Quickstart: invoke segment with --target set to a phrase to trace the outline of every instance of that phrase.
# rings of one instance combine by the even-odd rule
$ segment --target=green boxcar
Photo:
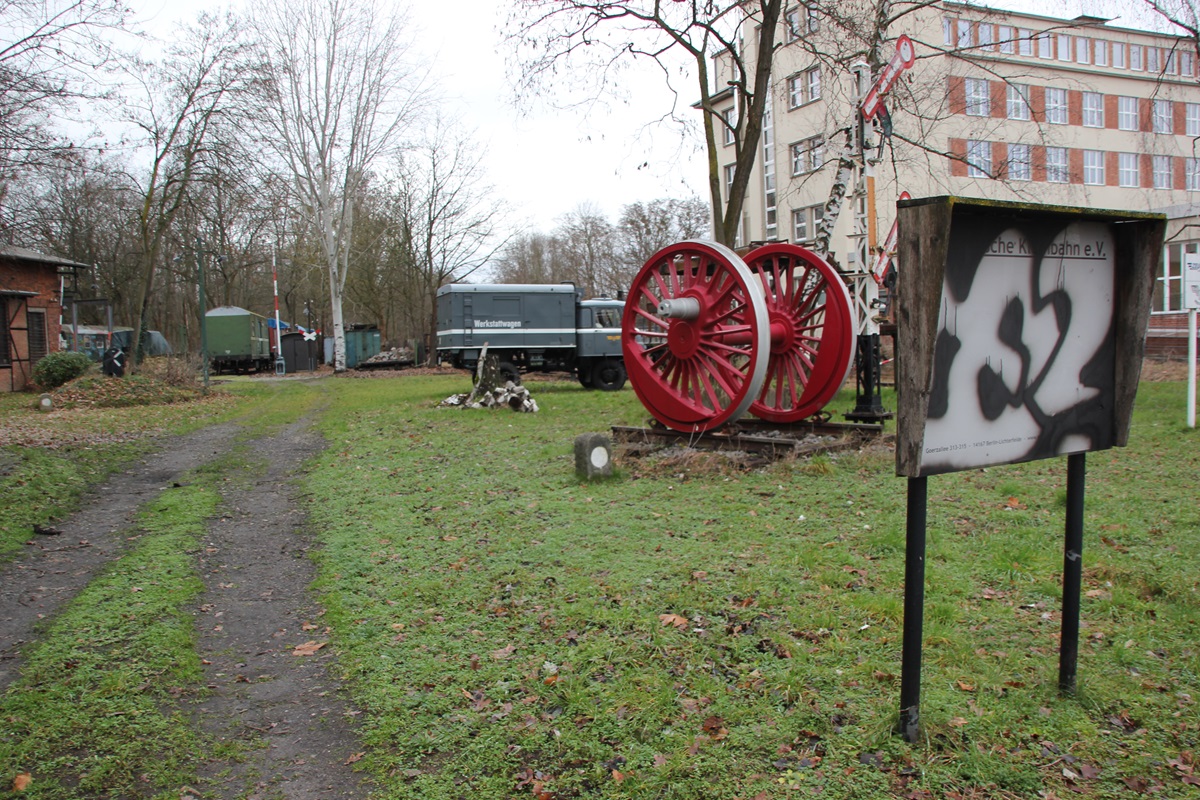
[[[239,372],[259,371],[272,368],[272,350],[268,318],[239,307],[223,306],[206,312],[207,339],[212,369],[219,374],[226,371]]]

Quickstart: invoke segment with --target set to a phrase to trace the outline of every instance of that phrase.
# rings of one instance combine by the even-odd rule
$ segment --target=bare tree
[[[415,148],[405,157],[401,171],[404,198],[402,219],[411,251],[411,261],[420,299],[427,314],[430,364],[436,357],[437,315],[436,294],[441,285],[468,277],[486,265],[505,243],[496,239],[503,215],[483,180],[483,154],[466,134],[439,120],[433,127],[420,147]]]
[[[705,203],[697,196],[683,200],[664,198],[645,203],[637,202],[623,206],[616,232],[618,263],[614,282],[618,288],[627,288],[650,255],[671,244],[682,240],[709,237],[710,217]]]
[[[621,66],[632,60],[657,64],[670,84],[680,60],[687,65],[700,111],[708,160],[708,181],[715,238],[732,245],[742,216],[742,206],[760,144],[772,62],[778,42],[783,0],[693,0],[684,3],[661,0],[519,0],[509,33],[519,67],[520,88],[533,94],[562,84],[565,74],[585,74],[599,93],[611,89],[620,79]],[[736,150],[735,169],[724,199],[724,179],[718,163],[719,149],[727,144]],[[745,14],[753,14],[760,24],[755,28],[756,47],[739,47],[740,26]],[[729,73],[712,77],[710,60],[719,52],[729,52]],[[750,51],[753,61],[742,55]]]
[[[162,249],[193,184],[216,119],[231,105],[233,98],[246,88],[249,72],[241,23],[230,14],[220,18],[202,13],[194,24],[182,26],[163,60],[154,64],[131,59],[127,71],[135,87],[121,99],[121,114],[138,130],[147,165],[143,172],[132,167],[127,175],[140,200],[136,217],[139,271],[135,292],[134,342],[139,344],[161,262]]]
[[[52,114],[63,111],[68,102],[80,96],[95,70],[107,61],[111,48],[104,35],[108,30],[122,26],[127,10],[119,0],[1,0],[0,5],[0,200],[7,183],[20,168],[31,165],[45,165],[69,148],[69,144],[54,133],[51,124]]]
[[[1146,6],[1157,15],[1170,24],[1179,28],[1190,41],[1190,45],[1197,58],[1200,59],[1200,8],[1194,0],[1143,0]]]
[[[346,360],[343,296],[351,256],[356,203],[372,167],[397,148],[402,133],[415,115],[423,98],[421,74],[405,62],[406,48],[401,14],[373,0],[267,0],[255,16],[266,75],[262,85],[264,138],[290,182],[299,209],[319,236],[328,279],[335,349],[335,370],[344,371]]]

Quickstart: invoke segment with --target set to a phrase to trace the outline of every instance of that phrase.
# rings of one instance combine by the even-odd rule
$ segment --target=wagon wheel
[[[685,240],[662,249],[647,261],[633,282],[623,315],[622,348],[628,377],[638,397],[655,418],[672,429],[687,432],[704,432],[736,419],[747,410],[764,377],[769,353],[767,313],[760,283],[736,254],[718,243]]]
[[[838,392],[850,371],[855,354],[855,324],[849,292],[838,272],[818,255],[800,246],[789,244],[770,244],[751,251],[746,258],[747,266],[757,275],[766,296],[771,332],[770,356],[765,380],[749,409],[755,416],[775,423],[787,423],[802,420],[821,410]]]

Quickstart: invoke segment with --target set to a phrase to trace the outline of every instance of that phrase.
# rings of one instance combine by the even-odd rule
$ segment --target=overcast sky
[[[660,77],[651,72],[627,94],[591,111],[555,111],[543,105],[524,115],[513,107],[500,29],[508,3],[502,0],[408,0],[416,49],[423,57],[441,88],[444,112],[460,120],[487,154],[488,174],[498,202],[505,205],[511,222],[548,233],[561,215],[584,203],[593,203],[614,222],[623,204],[665,197],[707,196],[704,161],[698,139],[682,143],[679,129],[673,126],[652,124],[670,107],[671,99]],[[155,36],[167,36],[178,19],[193,19],[202,7],[213,11],[215,4],[198,0],[132,0],[139,24]],[[242,9],[242,0],[234,0],[234,11]]]
[[[672,98],[658,73],[647,69],[643,79],[629,81],[628,93],[590,111],[554,111],[544,105],[523,116],[511,104],[511,84],[505,71],[505,46],[499,29],[509,3],[503,0],[408,0],[417,50],[424,55],[443,90],[446,111],[462,120],[488,154],[489,175],[498,201],[505,204],[511,220],[548,233],[561,215],[584,203],[593,203],[614,222],[623,204],[665,197],[707,196],[704,160],[699,137],[682,142],[678,127],[656,122],[670,107]],[[986,5],[1036,11],[1066,18],[1085,12],[1114,17],[1139,5],[1138,0],[1007,0]],[[214,8],[200,0],[133,0],[143,26],[157,35],[167,35],[175,19],[194,18],[199,8]],[[685,86],[684,104],[692,103],[695,91]],[[1116,24],[1136,24],[1128,16]]]

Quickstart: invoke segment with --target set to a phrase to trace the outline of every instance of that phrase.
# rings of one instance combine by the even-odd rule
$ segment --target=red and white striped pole
[[[276,255],[274,249],[272,251],[272,268],[274,300],[275,320],[276,324],[275,329],[275,335],[276,371],[279,372],[279,362],[282,358],[281,335],[281,327],[279,311],[279,301],[276,262]]]

